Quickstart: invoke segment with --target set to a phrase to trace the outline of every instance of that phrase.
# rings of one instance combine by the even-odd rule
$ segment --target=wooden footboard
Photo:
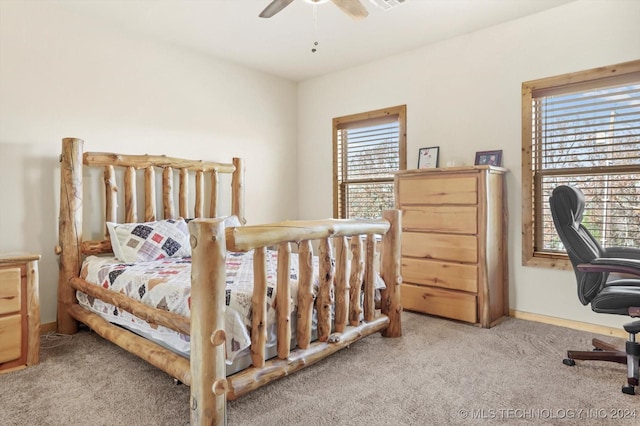
[[[190,223],[193,250],[192,267],[192,292],[198,288],[209,296],[209,303],[192,304],[191,349],[192,407],[203,407],[192,413],[192,424],[210,424],[200,420],[204,413],[214,413],[221,419],[224,412],[225,398],[235,399],[270,382],[313,364],[360,339],[378,331],[389,337],[399,337],[401,333],[399,294],[400,274],[400,211],[385,211],[382,220],[368,221],[336,220],[310,221],[290,221],[264,225],[228,228],[223,234],[218,221],[198,220]],[[224,265],[224,260],[210,254],[215,244],[234,252],[255,250],[254,261],[255,280],[252,301],[253,313],[251,350],[253,366],[225,379],[225,368],[216,369],[212,377],[201,374],[200,369],[224,359],[224,287],[225,277],[214,265]],[[278,356],[271,360],[265,360],[266,329],[266,263],[264,252],[268,246],[278,247],[278,259],[276,307]],[[291,335],[289,264],[292,245],[299,247],[299,276],[297,321],[298,348],[290,348]],[[315,306],[317,314],[317,341],[311,343],[311,318],[314,307],[311,289],[313,276],[311,257],[313,253],[311,241],[317,242],[319,259],[319,286]],[[380,312],[377,316],[374,305],[376,235],[382,235],[381,274],[387,287],[382,292]],[[208,320],[199,324],[201,342],[196,345],[194,320],[203,316]],[[364,321],[360,319],[360,292],[363,275],[364,279]],[[347,242],[350,236],[351,261]],[[362,239],[366,239],[366,253],[363,247]],[[218,287],[212,282],[219,280]]]
[[[385,211],[381,220],[365,221],[346,220],[290,221],[254,226],[226,227],[222,219],[206,219],[202,208],[204,172],[210,173],[212,182],[210,214],[217,216],[218,172],[232,172],[232,211],[244,224],[242,161],[234,158],[234,164],[196,162],[160,156],[132,156],[98,153],[82,153],[82,140],[63,139],[61,162],[60,243],[56,250],[60,256],[58,327],[62,333],[75,333],[78,320],[109,340],[137,355],[191,387],[191,425],[223,424],[225,420],[226,399],[235,399],[270,382],[314,363],[366,336],[378,332],[388,337],[401,337],[399,292],[400,286],[400,214],[398,210]],[[192,250],[191,319],[155,309],[117,293],[88,283],[78,276],[83,255],[111,252],[109,239],[82,241],[82,162],[104,168],[105,194],[105,221],[115,221],[118,217],[114,166],[125,167],[125,221],[137,221],[134,169],[143,169],[145,174],[145,220],[155,220],[153,183],[154,168],[162,168],[163,213],[165,218],[177,215],[171,198],[173,169],[180,169],[179,214],[186,215],[187,198],[185,194],[188,171],[195,172],[196,194],[195,219],[189,223]],[[252,296],[251,367],[225,378],[225,327],[224,320],[226,279],[225,258],[227,251],[244,252],[254,249],[254,291]],[[190,335],[191,357],[189,361],[147,340],[108,322],[77,304],[75,290],[80,290],[150,322]],[[277,358],[266,360],[267,289],[266,252],[268,247],[278,249],[276,309]],[[290,279],[289,268],[292,250],[298,253],[299,264],[296,329],[292,331],[290,307]],[[376,310],[374,305],[377,252],[381,258],[379,270],[386,286],[381,292],[380,310]],[[313,290],[313,246],[319,257],[319,285],[316,297]],[[312,316],[315,309],[317,316],[317,340],[312,342]],[[296,337],[296,348],[290,347],[292,335]]]

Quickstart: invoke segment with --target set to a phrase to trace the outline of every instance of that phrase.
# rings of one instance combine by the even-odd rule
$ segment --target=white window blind
[[[532,162],[535,205],[534,218],[536,251],[551,252],[563,252],[564,248],[554,228],[547,200],[557,185],[572,185],[580,189],[585,195],[585,208],[583,224],[603,246],[640,246],[640,72],[627,75],[532,91]]]
[[[401,143],[401,126],[399,113],[351,121],[347,120],[335,125],[335,173],[337,194],[336,199],[337,218],[381,218],[383,210],[394,209],[393,173],[404,168],[406,164],[401,164],[401,153],[405,153]]]

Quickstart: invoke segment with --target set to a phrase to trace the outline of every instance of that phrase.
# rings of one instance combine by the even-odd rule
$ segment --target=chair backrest
[[[563,185],[555,188],[549,200],[550,208],[556,230],[567,252],[576,276],[577,282],[578,297],[583,305],[587,305],[600,292],[607,280],[609,273],[587,273],[577,270],[577,264],[588,263],[595,258],[603,256],[604,251],[601,246],[581,223],[585,206],[584,195],[579,189]]]

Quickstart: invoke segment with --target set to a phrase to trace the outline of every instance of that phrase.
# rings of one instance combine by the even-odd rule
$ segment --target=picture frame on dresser
[[[495,150],[491,151],[482,151],[476,152],[474,165],[483,165],[502,166],[502,150]]]
[[[431,147],[420,148],[419,151],[418,165],[417,168],[419,169],[434,168],[438,168],[439,146],[435,146]]]

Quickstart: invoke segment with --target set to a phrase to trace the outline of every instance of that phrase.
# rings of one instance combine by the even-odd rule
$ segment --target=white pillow
[[[168,257],[191,257],[191,249],[187,224],[183,218],[141,223],[129,223],[119,224],[111,222],[107,222],[109,233],[114,254],[119,260],[128,263],[152,261]]]

